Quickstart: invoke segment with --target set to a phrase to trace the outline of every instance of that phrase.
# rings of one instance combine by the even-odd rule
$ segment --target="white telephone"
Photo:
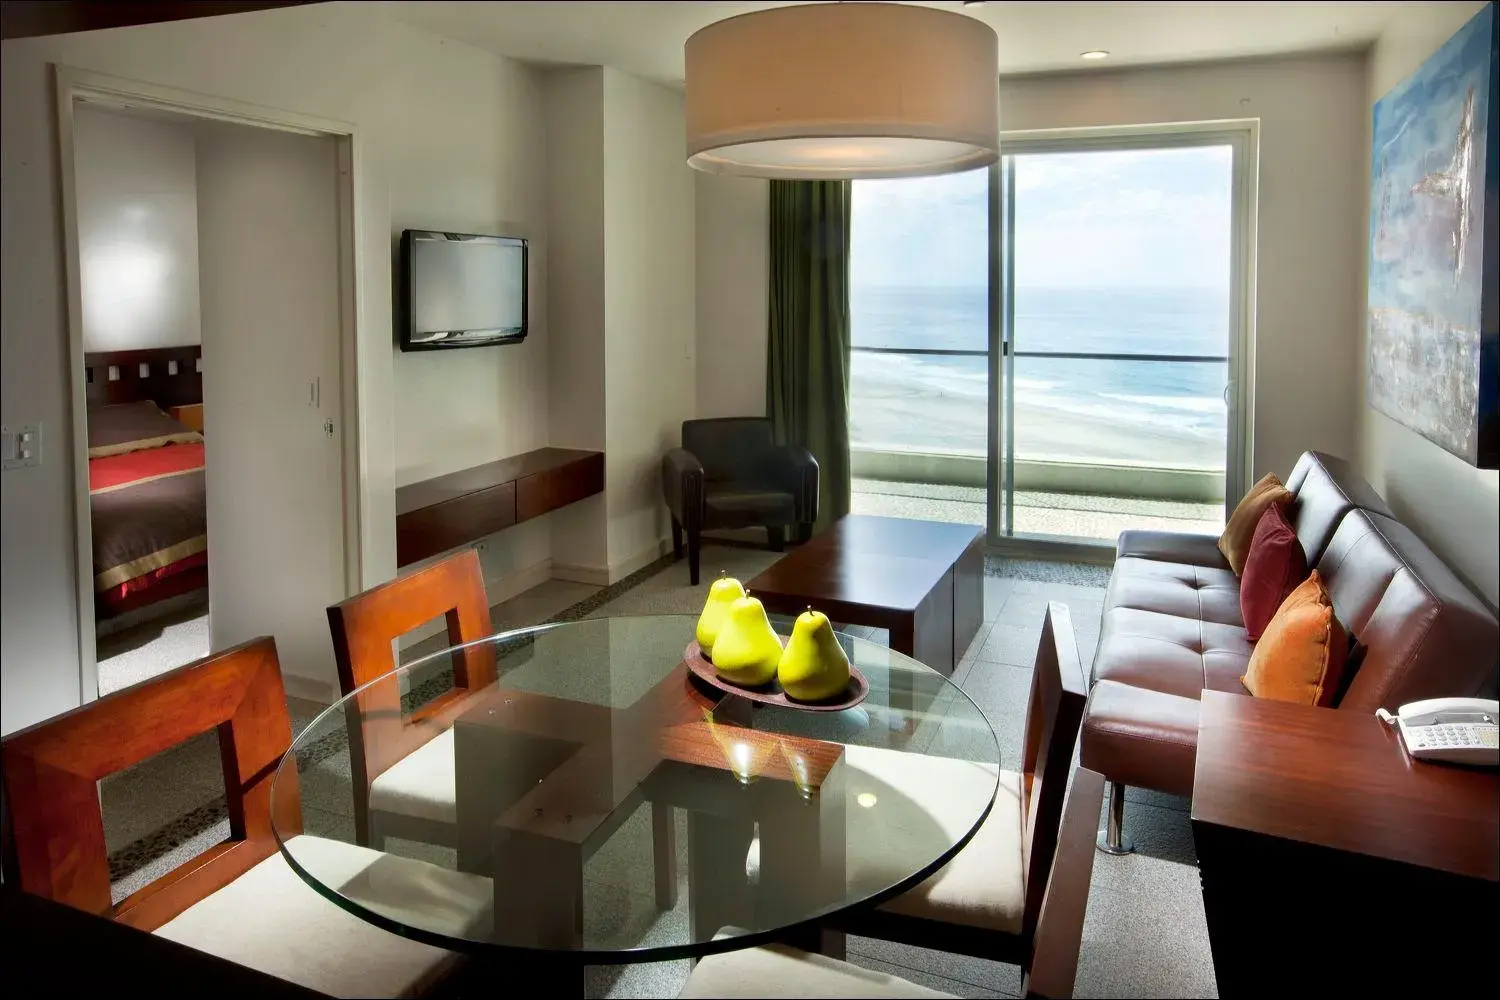
[[[1401,707],[1394,717],[1384,709],[1377,710],[1377,716],[1387,723],[1395,722],[1407,752],[1414,758],[1465,764],[1495,766],[1500,763],[1500,701],[1471,698],[1439,698],[1410,703]]]

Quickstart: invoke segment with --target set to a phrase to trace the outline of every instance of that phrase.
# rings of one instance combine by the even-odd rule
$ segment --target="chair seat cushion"
[[[779,518],[786,521],[792,520],[794,515],[794,499],[792,494],[785,492],[749,489],[740,486],[707,484],[704,505],[709,509],[718,513],[740,515],[757,514],[763,519]]]
[[[711,956],[698,962],[680,996],[686,998],[760,998],[764,997],[821,998],[931,998],[952,996],[916,985],[900,978],[858,967],[842,961],[781,946],[765,946]]]
[[[1018,934],[1022,926],[1024,907],[1021,836],[1021,782],[1019,774],[976,762],[849,745],[846,749],[851,796],[874,794],[875,805],[848,817],[849,850],[845,854],[850,886],[875,890],[910,874],[910,859],[928,849],[935,857],[941,846],[969,832],[972,810],[964,804],[998,786],[991,811],[969,843],[941,869],[915,887],[885,904],[883,908],[900,914]]]
[[[154,931],[166,938],[326,994],[345,997],[408,996],[420,993],[445,975],[458,956],[442,949],[403,938],[373,925],[322,897],[296,874],[279,851]],[[346,843],[304,835],[287,841],[287,850],[326,884],[337,882],[341,893],[371,910],[398,920],[420,911],[422,927],[449,929],[456,936],[487,935],[492,916],[493,890],[490,880]]]
[[[378,776],[371,784],[369,806],[374,810],[451,824],[456,823],[456,785],[454,759],[454,734],[451,728],[431,740]]]

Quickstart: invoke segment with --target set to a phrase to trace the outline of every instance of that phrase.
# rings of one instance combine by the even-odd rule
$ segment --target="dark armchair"
[[[771,548],[779,552],[784,545],[786,527],[794,527],[799,542],[809,538],[818,510],[819,466],[806,447],[776,445],[768,418],[737,417],[685,421],[682,425],[682,447],[668,452],[661,467],[664,496],[671,513],[674,551],[681,558],[685,531],[692,584],[699,583],[701,531],[708,529],[765,526]]]

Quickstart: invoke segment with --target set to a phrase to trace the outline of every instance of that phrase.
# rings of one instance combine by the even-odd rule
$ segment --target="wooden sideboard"
[[[604,491],[604,456],[602,452],[548,447],[398,488],[396,492],[397,562],[403,567]]]
[[[1408,759],[1395,732],[1371,714],[1296,705],[1207,690],[1202,695],[1192,813],[1208,925],[1220,997],[1298,993],[1327,994],[1457,993],[1492,987],[1492,949],[1500,891],[1500,772]]]

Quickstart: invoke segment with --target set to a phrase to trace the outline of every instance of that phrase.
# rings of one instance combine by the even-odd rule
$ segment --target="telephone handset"
[[[1492,766],[1500,764],[1500,701],[1472,698],[1439,698],[1410,703],[1401,707],[1395,716],[1380,708],[1376,714],[1387,723],[1395,722],[1407,752],[1413,758]]]

